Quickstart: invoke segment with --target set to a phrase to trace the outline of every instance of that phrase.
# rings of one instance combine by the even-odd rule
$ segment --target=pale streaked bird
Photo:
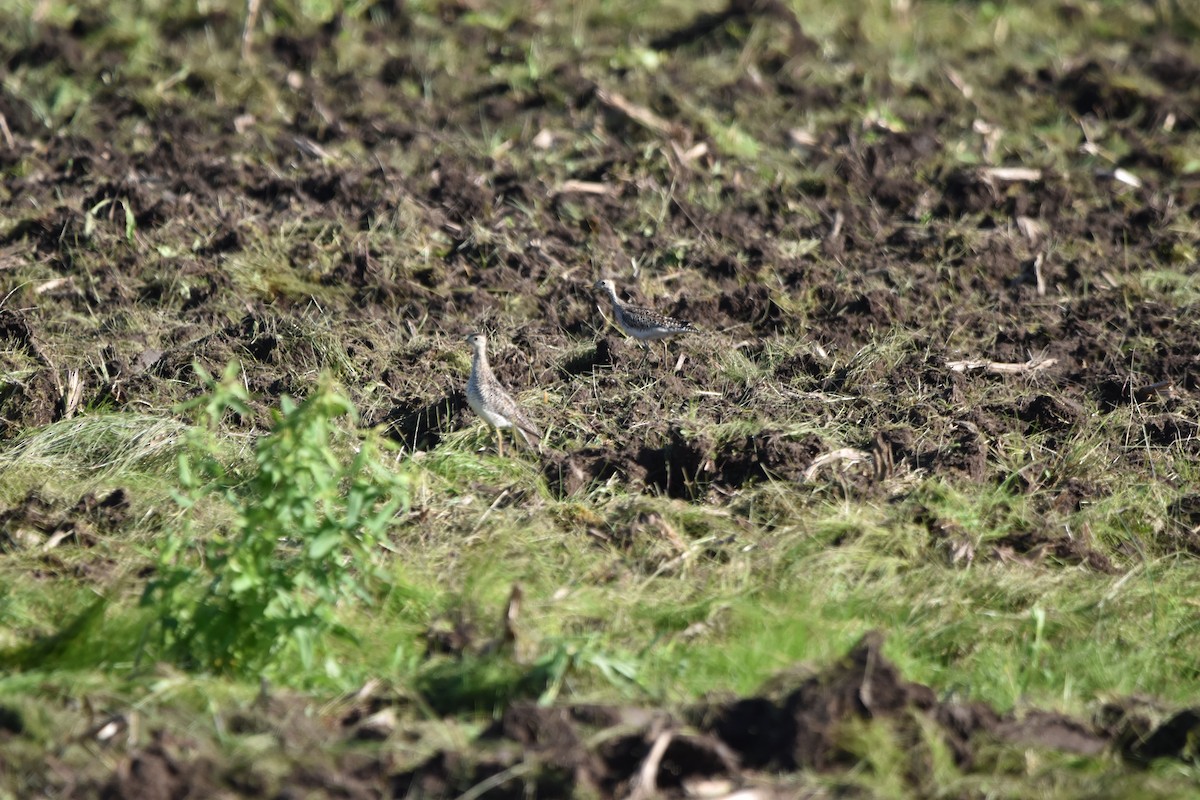
[[[496,430],[498,455],[503,455],[502,429],[513,429],[530,447],[539,448],[541,433],[537,425],[530,421],[507,390],[499,383],[490,366],[487,353],[487,337],[481,333],[472,333],[465,338],[472,348],[472,366],[466,392],[469,405],[487,424]]]

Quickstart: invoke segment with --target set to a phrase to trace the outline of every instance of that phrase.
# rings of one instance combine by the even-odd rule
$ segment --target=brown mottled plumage
[[[611,301],[614,318],[620,328],[628,335],[636,339],[649,352],[649,342],[684,333],[695,333],[700,331],[688,323],[659,313],[653,310],[628,304],[618,298],[613,280],[603,279],[595,283],[594,288],[605,292]]]

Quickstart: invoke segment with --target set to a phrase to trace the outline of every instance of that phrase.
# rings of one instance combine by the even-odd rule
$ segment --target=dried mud
[[[542,392],[528,406],[551,434],[540,468],[553,494],[566,498],[608,481],[697,502],[715,502],[759,481],[802,481],[818,456],[844,446],[887,455],[885,468],[817,475],[849,492],[884,494],[887,476],[910,471],[1034,492],[1046,517],[1074,512],[1102,490],[1047,463],[1012,476],[996,454],[1004,435],[1036,436],[1051,453],[1087,421],[1140,409],[1139,446],[1121,454],[1122,468],[1155,476],[1154,450],[1199,448],[1200,308],[1145,296],[1133,277],[1137,265],[1186,261],[1200,207],[1200,180],[1181,169],[1170,131],[1190,130],[1200,99],[1200,62],[1192,46],[1165,33],[1118,61],[1100,52],[996,75],[976,90],[1044,98],[1115,130],[1128,146],[1112,165],[1140,175],[1138,188],[1088,170],[1041,169],[1037,180],[1009,181],[946,160],[944,141],[970,127],[976,112],[949,83],[902,87],[870,75],[885,93],[928,98],[928,110],[890,128],[848,119],[820,129],[792,151],[803,175],[764,182],[729,160],[716,172],[718,144],[685,119],[671,90],[739,117],[758,119],[781,103],[813,110],[867,107],[868,67],[856,62],[853,31],[842,43],[848,78],[833,87],[806,82],[805,64],[823,56],[782,3],[741,1],[651,37],[650,47],[676,56],[646,101],[669,127],[658,132],[617,111],[606,93],[628,70],[603,76],[567,60],[520,86],[491,75],[529,52],[535,22],[484,26],[465,4],[441,3],[436,35],[477,56],[466,77],[446,75],[415,46],[366,74],[341,71],[335,52],[340,18],[306,33],[260,41],[256,68],[279,90],[284,121],[248,121],[199,68],[182,78],[195,104],[103,82],[89,107],[94,137],[49,131],[24,102],[0,87],[0,105],[13,145],[0,150],[7,209],[0,232],[0,368],[0,439],[9,440],[85,408],[161,410],[198,391],[192,364],[214,371],[237,358],[263,412],[329,368],[349,387],[368,425],[382,424],[409,450],[430,450],[467,423],[465,333],[494,329],[493,365],[503,383]],[[930,688],[905,681],[869,638],[838,663],[782,695],[744,698],[669,713],[662,710],[515,706],[470,749],[444,751],[409,769],[366,755],[317,766],[294,761],[279,782],[215,766],[203,752],[166,734],[121,755],[111,778],[61,789],[61,796],[139,797],[242,796],[451,797],[493,779],[493,796],[629,796],[655,744],[670,735],[647,788],[682,797],[699,780],[816,797],[816,787],[780,784],[780,773],[835,770],[855,760],[841,734],[851,720],[886,719],[910,753],[906,780],[919,790],[930,774],[929,730],[942,738],[963,770],[988,770],[977,743],[987,738],[1089,754],[1112,748],[1132,759],[1190,757],[1198,712],[1187,710],[1155,728],[1136,711],[1114,707],[1103,725],[1032,711],[1018,718],[937,698]],[[63,510],[34,495],[0,515],[0,548],[88,544],[99,528],[122,525],[124,496],[91,497]],[[1108,557],[1047,524],[977,548],[931,510],[917,519],[950,562],[985,558],[1115,569]],[[9,72],[60,62],[70,74],[97,75],[122,59],[99,11],[64,27],[31,24],[26,46],[5,56]],[[630,297],[701,325],[705,332],[647,357],[608,328],[589,286],[600,274],[617,276]],[[782,44],[751,55],[753,69],[723,85],[696,85],[689,58],[741,51],[737,24],[773,24]],[[401,3],[378,3],[364,36],[380,50],[411,43],[420,24]],[[180,19],[168,38],[238,40],[242,22],[219,11]],[[1162,548],[1200,553],[1200,503],[1180,500]],[[1055,359],[1052,367],[1021,377],[954,372],[946,364],[963,358],[1023,363],[1035,355]],[[514,132],[509,157],[464,146],[451,132],[500,128]],[[575,148],[535,170],[536,135],[544,130]],[[325,742],[374,736],[358,722],[320,734]],[[849,431],[839,442],[796,431],[799,422]],[[661,219],[647,225],[641,194],[661,194]],[[758,125],[763,141],[786,148],[787,128]],[[631,281],[631,261],[653,277],[654,297]],[[21,736],[20,720],[0,712],[0,737]],[[680,156],[693,142],[709,146],[693,167]],[[75,369],[84,389],[74,405],[64,387]],[[264,240],[285,242],[279,253],[254,252]],[[568,182],[601,185],[602,191],[570,191]],[[274,263],[247,279],[247,264]]]

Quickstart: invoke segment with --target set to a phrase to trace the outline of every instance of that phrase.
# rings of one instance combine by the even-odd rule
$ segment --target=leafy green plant
[[[166,536],[160,547],[156,574],[143,593],[143,604],[155,610],[158,641],[166,656],[186,667],[236,674],[280,672],[283,654],[293,648],[306,671],[313,665],[324,634],[351,636],[336,619],[339,603],[369,598],[372,582],[381,579],[371,564],[388,529],[408,501],[408,479],[384,466],[379,457],[379,442],[365,435],[348,461],[334,446],[335,420],[356,414],[350,402],[324,377],[301,404],[284,396],[270,432],[255,444],[253,464],[247,469],[230,466],[218,443],[217,430],[228,413],[249,416],[249,396],[232,364],[218,383],[197,367],[210,392],[184,406],[198,418],[178,463],[178,502],[187,512],[181,525]],[[208,531],[197,537],[204,501],[223,502],[233,513],[228,531]],[[336,676],[337,664],[327,659],[326,673]],[[198,560],[192,544],[202,537]]]

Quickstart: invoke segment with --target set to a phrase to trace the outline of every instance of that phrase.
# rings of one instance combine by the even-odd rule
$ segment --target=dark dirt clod
[[[562,498],[576,493],[596,482],[603,482],[616,475],[628,482],[642,481],[646,470],[631,457],[606,448],[586,448],[572,453],[549,453],[543,460],[543,474],[551,490]]]
[[[23,715],[16,709],[6,706],[0,706],[0,736],[6,737],[22,735],[26,729]]]
[[[1082,405],[1070,398],[1046,394],[1039,394],[1020,402],[1017,409],[1017,417],[1029,425],[1028,433],[1055,432],[1078,425],[1086,418],[1086,412]]]
[[[1017,719],[1004,720],[996,726],[993,732],[998,738],[1019,743],[1028,746],[1044,747],[1067,752],[1094,755],[1103,751],[1109,746],[1109,740],[1095,731],[1091,726],[1080,721],[1051,712],[1033,711]]]
[[[183,798],[212,797],[215,793],[213,765],[205,758],[197,758],[187,753],[186,743],[178,742],[159,732],[152,743],[122,759],[109,780],[100,790],[99,797],[103,800],[179,800]]]
[[[1169,758],[1196,763],[1200,758],[1200,709],[1190,708],[1178,712],[1152,731],[1142,736],[1126,737],[1123,754],[1134,761],[1145,762],[1161,758]]]
[[[768,479],[799,480],[811,462],[827,448],[818,436],[811,434],[798,441],[775,431],[763,431],[757,434],[723,444],[714,457],[714,481],[729,487],[736,487]]]
[[[597,339],[595,346],[582,354],[570,358],[562,362],[562,368],[568,375],[575,376],[590,375],[599,369],[613,367],[613,356],[611,346],[608,337]]]
[[[711,450],[713,445],[702,437],[687,437],[679,427],[672,427],[667,433],[665,442],[659,445],[643,445],[634,457],[637,463],[644,471],[647,485],[671,497],[691,499],[702,493],[701,485],[709,480],[712,472]]]
[[[882,656],[882,635],[872,633],[865,636],[839,664],[805,680],[796,688],[779,699],[760,697],[741,700],[714,708],[693,710],[704,729],[712,732],[734,751],[745,767],[790,770],[802,768],[827,769],[852,757],[839,744],[839,727],[848,720],[893,717],[909,709],[928,711],[935,706],[935,696],[928,687],[903,681],[896,668]]]
[[[1040,529],[1023,531],[1007,535],[990,543],[994,557],[1004,559],[1016,555],[1035,562],[1048,556],[1063,563],[1074,565],[1082,564],[1096,571],[1110,574],[1119,572],[1107,556],[1091,547],[1082,536],[1075,536]]]
[[[382,420],[374,424],[384,424],[391,435],[412,451],[429,450],[436,447],[446,432],[453,430],[462,418],[466,403],[464,394],[458,392],[425,404],[418,400],[412,404],[399,405]]]
[[[577,733],[575,721],[569,708],[546,708],[527,703],[517,703],[506,709],[500,720],[481,734],[481,739],[502,739],[518,743],[528,750],[538,754],[542,761],[558,769],[595,774],[598,770],[594,755],[587,750]]]

